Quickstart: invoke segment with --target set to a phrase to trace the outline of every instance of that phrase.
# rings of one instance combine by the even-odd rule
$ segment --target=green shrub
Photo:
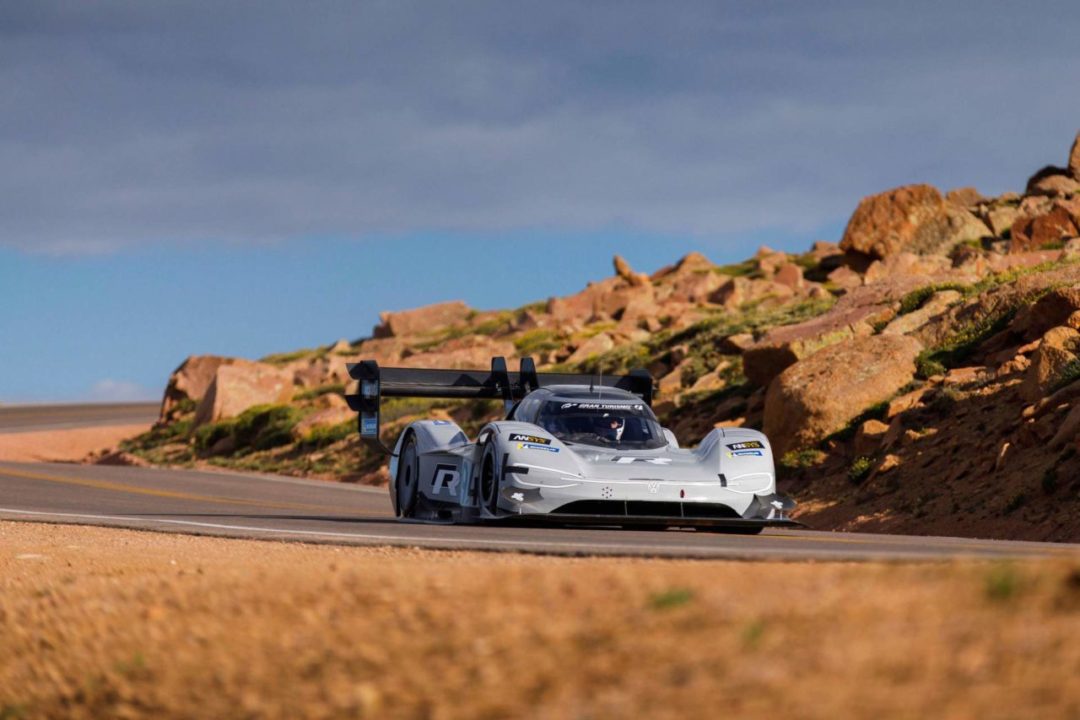
[[[250,447],[256,450],[263,450],[291,443],[291,429],[298,423],[301,414],[296,408],[286,405],[260,405],[248,409],[236,418],[233,432],[237,447]]]
[[[283,365],[298,360],[311,357],[323,357],[328,351],[328,347],[320,348],[307,348],[289,352],[273,354],[261,358],[260,362],[278,365]]]
[[[332,383],[305,390],[295,395],[295,399],[299,401],[313,400],[324,395],[333,394],[344,395],[346,387],[344,383]]]
[[[1005,602],[1014,598],[1019,592],[1021,588],[1020,579],[1011,564],[1005,563],[993,566],[986,576],[984,584],[984,592],[988,600],[995,602]]]
[[[650,607],[655,610],[666,610],[678,607],[686,604],[693,600],[694,594],[692,590],[684,588],[678,588],[654,594],[650,597],[649,602]]]
[[[931,297],[938,292],[945,290],[955,290],[965,294],[970,293],[972,288],[969,286],[957,283],[942,283],[940,284],[930,285],[919,288],[909,293],[902,298],[898,314],[902,315],[910,313],[922,308]]]
[[[563,347],[563,343],[558,340],[556,334],[550,330],[538,328],[533,330],[527,331],[517,338],[514,342],[515,347],[519,354],[524,356],[553,351]]]
[[[148,431],[136,437],[120,442],[120,449],[127,452],[146,450],[170,443],[184,440],[191,433],[192,418],[182,420],[162,425],[155,425]]]
[[[357,424],[355,420],[348,420],[336,425],[330,426],[315,426],[302,441],[302,445],[307,449],[319,449],[348,438],[357,432]]]
[[[1007,327],[1017,312],[1019,306],[1013,306],[961,327],[943,345],[923,351],[916,359],[916,372],[919,379],[927,379],[934,375],[943,374],[948,369],[961,366],[978,348],[986,340]]]
[[[936,351],[930,350],[925,350],[920,353],[916,359],[916,377],[925,380],[937,375],[941,375],[945,374],[947,370],[943,363],[936,359]]]
[[[713,268],[713,272],[732,277],[761,277],[761,272],[755,259],[749,259],[742,262],[720,266]]]
[[[780,460],[780,464],[782,468],[793,471],[808,469],[818,464],[825,458],[825,454],[819,450],[810,448],[789,451],[782,456]]]
[[[208,451],[221,440],[231,438],[234,442],[236,450],[250,449],[257,450],[264,450],[292,443],[291,431],[301,417],[301,412],[296,408],[285,405],[260,405],[248,409],[235,418],[205,425],[195,431],[195,445],[201,451]]]
[[[185,415],[193,413],[197,410],[198,403],[193,399],[189,397],[184,397],[176,404],[174,411],[176,415]]]
[[[618,374],[627,372],[633,369],[640,368],[648,364],[650,357],[649,349],[646,345],[638,343],[615,347],[611,350],[587,359],[578,365],[578,370],[583,373],[600,374]]]
[[[197,449],[204,452],[208,451],[220,441],[233,436],[235,421],[231,419],[213,423],[208,423],[197,428],[194,434],[194,441]]]
[[[860,456],[853,461],[848,471],[848,480],[854,484],[861,484],[869,475],[873,467],[873,463],[872,459],[866,456]]]

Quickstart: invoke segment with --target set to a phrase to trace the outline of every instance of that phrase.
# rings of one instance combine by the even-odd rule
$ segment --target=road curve
[[[263,475],[169,469],[35,463],[0,463],[0,519],[96,525],[221,536],[345,544],[411,546],[429,548],[536,552],[550,554],[794,560],[915,560],[979,557],[987,558],[1063,556],[1080,559],[1080,545],[785,530],[768,530],[760,536],[738,536],[712,532],[540,527],[506,525],[456,526],[400,522],[394,518],[385,489]],[[147,422],[156,417],[157,404],[118,405],[21,406],[0,408],[0,433]]]
[[[113,403],[108,404],[60,405],[24,405],[0,407],[0,432],[4,433],[70,429],[87,427],[132,425],[144,423],[148,424],[157,419],[161,403]]]
[[[398,522],[392,515],[386,490],[341,484],[262,475],[166,469],[50,464],[0,463],[0,519],[97,525],[222,536],[344,544],[411,546],[427,548],[518,551],[550,554],[792,560],[920,560],[962,557],[1000,558],[1061,556],[1080,559],[1080,545],[780,530],[767,531],[759,536],[737,536],[711,532],[503,526],[453,526]]]

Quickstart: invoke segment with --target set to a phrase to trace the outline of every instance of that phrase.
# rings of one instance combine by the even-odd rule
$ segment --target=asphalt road
[[[526,527],[513,525],[457,526],[399,522],[393,517],[387,490],[264,475],[146,468],[52,464],[0,463],[0,519],[97,525],[221,536],[345,544],[410,546],[443,549],[499,550],[578,555],[607,555],[786,560],[918,560],[963,557],[1035,557],[1064,556],[1080,559],[1080,545],[820,532],[805,530],[768,530],[757,537],[688,530],[625,530],[609,528]],[[39,406],[0,408],[0,433],[136,423],[156,418],[157,404],[133,405]]]
[[[66,405],[38,405],[0,406],[0,432],[25,432],[79,428],[83,427],[133,425],[141,423],[149,423],[157,419],[161,403],[149,403]]]
[[[389,545],[449,549],[502,550],[566,554],[798,560],[923,560],[966,556],[987,558],[1064,556],[1080,559],[1080,545],[1072,545],[783,530],[768,530],[760,536],[734,536],[711,532],[503,526],[449,526],[399,522],[393,518],[386,490],[261,475],[121,467],[0,463],[0,519],[101,525],[221,536],[364,545]]]

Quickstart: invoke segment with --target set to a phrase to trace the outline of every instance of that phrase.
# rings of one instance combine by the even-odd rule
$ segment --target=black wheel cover
[[[481,467],[480,483],[481,503],[487,510],[493,514],[497,513],[498,494],[499,484],[496,469],[496,461],[494,448],[489,447],[485,452]]]
[[[406,441],[399,460],[396,484],[398,514],[402,517],[413,517],[418,497],[419,473],[419,464],[415,436],[411,435]]]

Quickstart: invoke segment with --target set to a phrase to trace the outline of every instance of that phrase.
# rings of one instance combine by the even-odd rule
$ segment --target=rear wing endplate
[[[542,387],[564,384],[601,386],[621,389],[638,395],[648,406],[653,402],[653,380],[646,370],[633,370],[627,375],[597,375],[562,373],[538,373],[532,358],[522,358],[518,372],[508,372],[505,357],[494,357],[489,371],[380,367],[374,359],[348,365],[349,374],[357,383],[355,391],[346,395],[348,406],[359,414],[359,431],[362,439],[384,452],[390,452],[380,441],[380,406],[382,397],[440,398],[445,399],[502,399],[507,410],[531,392]]]

